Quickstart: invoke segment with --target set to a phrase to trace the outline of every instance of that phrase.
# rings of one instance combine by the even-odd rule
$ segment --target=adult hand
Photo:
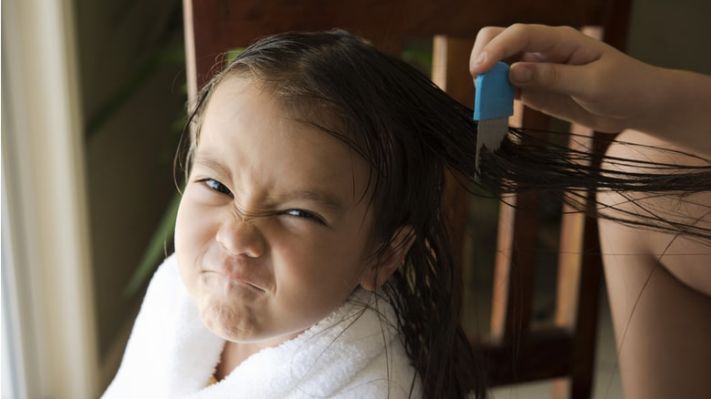
[[[649,120],[651,111],[659,108],[658,96],[651,95],[665,70],[641,62],[617,50],[570,27],[555,27],[517,24],[507,28],[487,27],[479,31],[470,57],[470,71],[473,76],[487,71],[498,61],[505,60],[513,63],[510,70],[510,82],[520,90],[520,99],[530,107],[562,119],[579,123],[600,131],[615,132],[628,128],[643,129],[656,122]]]

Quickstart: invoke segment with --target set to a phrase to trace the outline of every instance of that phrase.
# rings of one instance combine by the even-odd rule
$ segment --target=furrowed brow
[[[342,200],[332,194],[317,190],[299,190],[290,192],[283,196],[282,200],[286,201],[297,200],[305,200],[315,202],[335,212],[341,212],[345,210],[345,206]],[[213,170],[223,175],[228,179],[232,178],[230,170],[208,153],[198,153],[195,157],[195,164],[200,165]]]
[[[213,157],[208,154],[198,153],[195,158],[195,164],[201,165],[208,168],[213,170],[227,177],[227,178],[231,178],[231,171]]]
[[[335,196],[324,192],[313,190],[304,190],[302,191],[296,191],[289,193],[284,197],[286,201],[290,200],[301,199],[316,202],[334,211],[340,212],[345,209],[343,202]]]

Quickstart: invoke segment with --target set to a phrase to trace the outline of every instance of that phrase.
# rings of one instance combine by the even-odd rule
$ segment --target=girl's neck
[[[297,336],[299,333],[280,338],[273,340],[268,340],[263,342],[249,343],[237,343],[230,341],[226,341],[218,364],[214,376],[217,381],[221,381],[244,361],[252,355],[267,347],[273,347],[278,345]]]
[[[235,343],[230,341],[226,341],[221,355],[219,364],[217,366],[215,374],[215,378],[219,381],[223,379],[246,359],[253,354],[262,349],[255,344]]]

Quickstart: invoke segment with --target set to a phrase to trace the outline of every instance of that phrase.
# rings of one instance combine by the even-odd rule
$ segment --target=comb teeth
[[[479,169],[480,152],[483,147],[485,147],[491,152],[498,150],[508,131],[508,118],[502,118],[498,119],[494,119],[481,121],[478,124],[475,168],[476,167],[477,172]]]

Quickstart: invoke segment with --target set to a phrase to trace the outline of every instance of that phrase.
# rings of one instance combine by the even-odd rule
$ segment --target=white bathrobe
[[[153,277],[132,331],[119,371],[102,397],[106,399],[163,398],[247,398],[251,399],[268,398],[408,398],[415,371],[405,352],[399,335],[394,327],[396,319],[391,307],[383,300],[375,301],[372,295],[360,290],[342,307],[300,335],[275,347],[264,349],[250,356],[219,383],[207,385],[218,364],[225,341],[207,330],[201,322],[196,307],[188,295],[179,274],[176,257],[172,255],[164,261]],[[416,379],[412,398],[420,398],[419,385]],[[369,303],[369,308],[355,303]]]

